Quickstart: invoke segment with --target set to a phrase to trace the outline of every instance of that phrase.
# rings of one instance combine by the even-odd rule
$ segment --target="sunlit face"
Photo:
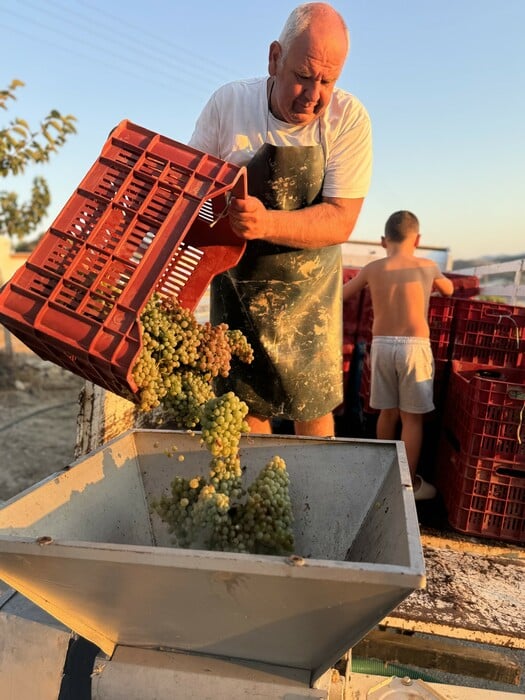
[[[346,38],[340,31],[333,34],[326,31],[314,33],[306,30],[293,41],[287,53],[283,59],[281,45],[277,42],[271,43],[269,58],[269,73],[275,79],[271,97],[271,111],[279,119],[288,123],[302,125],[307,124],[321,115],[328,105],[336,82],[342,70],[347,52]]]

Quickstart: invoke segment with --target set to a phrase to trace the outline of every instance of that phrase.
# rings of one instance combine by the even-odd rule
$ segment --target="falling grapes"
[[[139,408],[143,411],[149,411],[160,406],[164,410],[165,418],[181,428],[195,428],[198,424],[202,406],[214,396],[213,381],[217,376],[228,376],[232,356],[236,356],[243,362],[250,363],[253,358],[253,351],[242,332],[236,330],[230,331],[225,323],[213,326],[209,323],[199,324],[192,312],[181,307],[175,298],[154,294],[141,312],[142,349],[131,373],[138,388],[136,397]]]
[[[201,426],[201,440],[211,455],[208,479],[200,476],[189,479],[178,476],[172,481],[170,493],[162,496],[153,506],[179,547],[283,555],[293,553],[292,510],[289,493],[289,480],[284,461],[279,456],[271,459],[248,489],[243,484],[239,446],[241,434],[250,431],[246,419],[248,408],[232,391],[217,397],[214,391],[214,378],[228,376],[233,355],[246,364],[253,361],[253,351],[242,331],[229,329],[227,325],[199,324],[191,312],[179,306],[176,300],[154,295],[146,305],[141,315],[142,349],[132,373],[138,389],[137,402],[141,411],[150,411],[158,407],[162,408],[165,420],[169,420],[181,428],[190,429]]]
[[[289,489],[289,478],[284,460],[276,455],[269,461],[249,487],[245,489],[242,482],[243,472],[239,455],[240,435],[249,429],[245,419],[248,408],[232,391],[206,401],[201,416],[201,440],[211,454],[208,480],[198,476],[190,480],[177,476],[171,484],[171,496],[165,496],[153,506],[162,520],[166,522],[176,544],[181,547],[202,548],[211,550],[280,555],[291,554],[295,548],[292,528],[293,518]]]

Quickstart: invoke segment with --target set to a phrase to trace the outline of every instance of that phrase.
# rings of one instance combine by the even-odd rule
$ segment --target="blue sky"
[[[519,255],[525,253],[525,13],[524,0],[347,0],[332,3],[346,17],[353,46],[338,85],[358,96],[370,112],[374,133],[374,169],[372,186],[352,239],[378,241],[387,217],[397,209],[410,209],[420,217],[424,245],[450,248],[454,259],[500,254]],[[24,177],[5,179],[0,186],[26,197],[32,177],[43,174],[51,188],[52,202],[45,228],[52,222],[102,149],[109,131],[124,118],[186,144],[198,114],[211,92],[225,81],[266,74],[268,44],[276,38],[295,1],[271,0],[264,2],[143,0],[0,0],[2,90],[16,77],[25,82],[0,123],[0,129],[16,116],[26,119],[35,128],[51,108],[77,116],[77,132],[47,166],[31,168]]]

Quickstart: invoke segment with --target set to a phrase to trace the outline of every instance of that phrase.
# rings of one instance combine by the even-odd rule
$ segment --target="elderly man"
[[[278,40],[269,46],[269,77],[237,81],[220,87],[208,101],[197,122],[189,145],[226,160],[248,166],[248,198],[232,200],[228,213],[232,230],[247,242],[245,254],[235,268],[214,278],[211,290],[211,321],[242,330],[254,348],[255,358],[251,365],[236,364],[220,390],[232,390],[248,404],[251,432],[271,433],[271,419],[277,417],[294,421],[297,435],[329,436],[334,434],[332,411],[342,400],[341,319],[341,243],[348,239],[356,223],[370,183],[372,154],[370,119],[363,105],[352,94],[335,87],[349,51],[349,34],[343,18],[327,3],[309,3],[298,6],[288,19]]]

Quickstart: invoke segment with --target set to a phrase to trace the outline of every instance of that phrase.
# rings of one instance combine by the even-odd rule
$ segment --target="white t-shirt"
[[[326,197],[349,198],[361,198],[366,196],[370,185],[372,161],[371,127],[369,115],[360,101],[348,92],[335,87],[328,106],[320,118],[306,125],[292,125],[275,118],[269,109],[267,95],[267,77],[231,82],[221,87],[213,94],[197,120],[189,145],[197,149],[238,165],[246,165],[265,142],[278,146],[307,146],[321,143],[326,157],[326,168],[322,194]]]

